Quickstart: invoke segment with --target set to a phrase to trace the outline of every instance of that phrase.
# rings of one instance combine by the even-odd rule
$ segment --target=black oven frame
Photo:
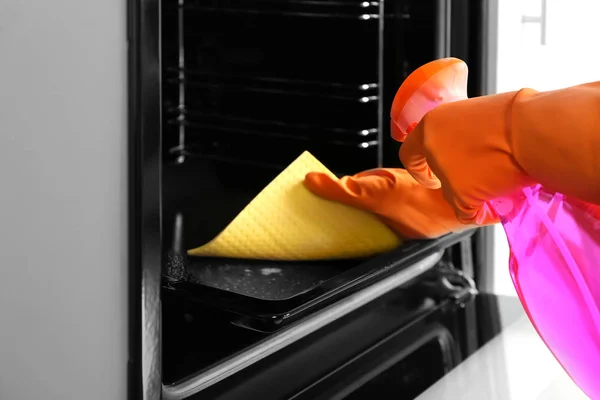
[[[129,305],[128,398],[133,399],[160,400],[162,391],[161,356],[161,263],[162,259],[161,220],[162,201],[161,196],[161,127],[162,123],[161,110],[161,0],[127,0],[128,82],[128,109],[129,193],[128,216],[129,238]],[[475,72],[471,74],[469,91],[471,97],[488,93],[492,81],[488,45],[494,42],[495,26],[488,24],[494,14],[492,8],[497,0],[482,0],[475,4],[469,0],[434,0],[446,5],[445,22],[463,20],[464,24],[447,24],[446,29],[451,32],[450,41],[444,44],[450,55],[461,58],[469,64]],[[492,230],[486,228],[478,231],[474,240],[475,246],[474,272],[476,283],[483,277],[483,265],[489,270],[491,263]],[[471,34],[464,29],[467,25],[481,34]]]
[[[161,0],[127,0],[127,15],[129,115],[129,263],[129,336],[128,373],[128,398],[133,399],[155,400],[161,398],[162,388],[161,357],[161,307],[160,300],[162,250],[161,225],[162,200],[161,195],[161,107],[161,63],[160,18]]]

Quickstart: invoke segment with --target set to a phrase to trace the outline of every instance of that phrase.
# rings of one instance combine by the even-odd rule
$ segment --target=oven
[[[413,399],[496,333],[497,328],[484,332],[477,327],[479,313],[493,319],[493,307],[482,306],[485,296],[477,295],[478,276],[488,257],[486,230],[474,230],[426,241],[409,241],[393,251],[371,258],[320,262],[288,262],[190,257],[185,252],[214,238],[272,179],[304,151],[309,151],[339,176],[377,167],[400,167],[397,144],[390,139],[388,114],[395,91],[412,70],[431,60],[450,55],[465,59],[471,67],[470,96],[485,93],[485,61],[483,45],[485,2],[438,0],[359,1],[347,0],[129,0],[131,200],[130,211],[131,284],[130,311],[130,396],[145,399],[331,399],[356,399],[380,391],[382,397]]]

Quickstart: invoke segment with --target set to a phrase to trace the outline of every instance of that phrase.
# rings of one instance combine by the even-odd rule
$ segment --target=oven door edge
[[[169,386],[163,386],[163,399],[168,400],[178,400],[187,398],[219,382],[249,366],[265,358],[279,350],[303,338],[325,326],[410,281],[435,267],[442,258],[444,251],[438,251],[417,262],[413,265],[326,308],[257,345],[221,364],[189,380]]]
[[[162,383],[160,294],[162,253],[161,246],[161,109],[160,0],[127,0],[128,81],[128,155],[129,159],[128,174],[128,205],[129,311],[128,386],[128,399],[157,400],[161,399],[161,387]]]

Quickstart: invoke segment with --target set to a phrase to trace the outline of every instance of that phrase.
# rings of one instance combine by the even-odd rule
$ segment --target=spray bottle
[[[598,207],[560,193],[547,190],[538,183],[518,190],[510,196],[491,200],[488,205],[499,216],[510,246],[509,271],[520,300],[531,322],[539,335],[558,361],[577,385],[592,399],[600,399],[600,242],[600,215]],[[397,92],[392,108],[392,138],[401,141],[410,133],[428,111],[443,103],[467,100],[468,67],[464,62],[455,58],[445,58],[428,63],[413,72],[404,82]]]

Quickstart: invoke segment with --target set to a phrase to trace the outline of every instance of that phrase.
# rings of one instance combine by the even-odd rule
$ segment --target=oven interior
[[[393,252],[374,259],[300,263],[186,257],[186,250],[209,242],[244,208],[252,198],[303,151],[308,150],[336,174],[345,175],[376,167],[402,167],[397,156],[399,145],[390,139],[388,114],[395,91],[410,72],[422,64],[451,53],[450,23],[458,6],[450,9],[447,1],[256,0],[163,0],[160,15],[162,118],[161,136],[163,281],[162,286],[162,374],[165,385],[180,382],[227,359],[313,313],[434,252],[445,250],[444,264],[462,265],[459,247],[471,242],[471,232],[434,241],[410,243]],[[260,271],[273,268],[283,271],[279,279],[266,278]],[[440,344],[434,340],[425,346],[423,352]],[[387,379],[384,371],[378,379]],[[454,54],[467,59],[467,54]]]
[[[178,214],[183,218],[183,245],[187,248],[200,245],[215,237],[263,187],[306,149],[336,174],[349,174],[380,166],[399,166],[397,154],[398,146],[389,139],[388,113],[396,88],[413,69],[439,56],[439,18],[433,2],[381,2],[284,0],[218,1],[183,0],[162,2],[163,198],[164,243],[172,243],[173,228]]]

